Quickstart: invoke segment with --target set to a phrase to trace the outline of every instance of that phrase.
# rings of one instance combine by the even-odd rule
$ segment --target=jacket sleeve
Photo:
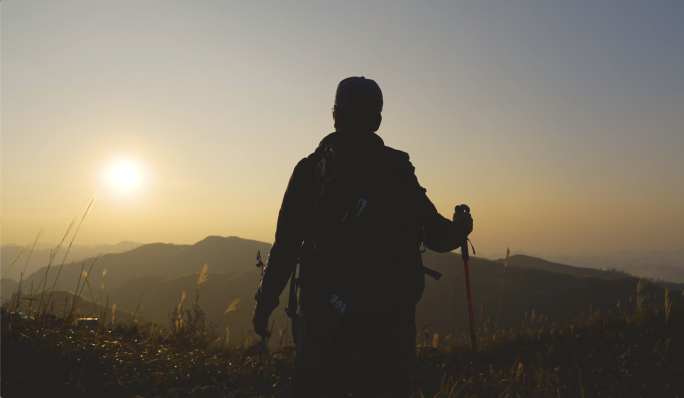
[[[259,288],[255,296],[256,302],[255,314],[266,319],[279,304],[279,298],[297,264],[302,244],[311,222],[314,198],[314,191],[313,168],[311,158],[306,158],[299,162],[295,168],[287,187],[279,213],[275,241],[269,255]]]
[[[462,243],[470,232],[464,229],[463,226],[448,219],[441,215],[426,194],[426,189],[420,185],[415,174],[415,166],[414,168],[409,160],[406,166],[406,171],[410,173],[411,183],[416,191],[417,200],[421,219],[423,226],[423,242],[428,249],[441,253],[452,251],[460,247]]]

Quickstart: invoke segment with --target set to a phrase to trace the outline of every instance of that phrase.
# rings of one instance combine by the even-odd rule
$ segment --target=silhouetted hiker
[[[415,307],[424,290],[424,274],[439,278],[440,274],[422,266],[421,245],[438,252],[454,251],[472,230],[472,218],[468,215],[452,222],[440,215],[418,182],[408,154],[385,146],[383,141],[375,132],[380,127],[383,102],[382,92],[375,81],[361,77],[351,77],[341,81],[337,89],[333,114],[335,131],[324,138],[314,153],[299,162],[295,168],[285,194],[279,216],[275,241],[257,293],[253,321],[256,334],[268,336],[268,318],[279,303],[279,297],[299,262],[300,268],[296,285],[300,288],[299,305],[301,311],[293,321],[297,352],[291,390],[294,397],[346,396],[351,391],[355,397],[375,397],[390,391],[395,398],[407,396],[415,359],[416,342]],[[296,300],[295,290],[291,290],[291,301]],[[296,301],[289,312],[294,316]]]

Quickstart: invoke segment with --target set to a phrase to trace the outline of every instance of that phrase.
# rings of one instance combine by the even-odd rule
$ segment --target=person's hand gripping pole
[[[465,278],[467,294],[470,326],[471,337],[474,372],[474,380],[477,392],[479,398],[483,397],[482,389],[480,381],[480,374],[478,357],[476,332],[474,320],[472,297],[469,268],[469,261],[468,240],[467,235],[464,235],[461,244],[461,249],[462,259],[464,263]],[[470,215],[470,210],[468,206],[464,204],[455,207],[454,222],[470,222],[472,226],[472,218]]]

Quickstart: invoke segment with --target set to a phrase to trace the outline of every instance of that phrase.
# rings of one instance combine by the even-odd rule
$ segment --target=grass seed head
[[[205,264],[202,269],[197,282],[197,287],[198,289],[200,284],[208,281],[208,277],[207,273],[208,269],[208,264]]]
[[[241,298],[237,298],[232,302],[228,308],[224,311],[224,315],[229,313],[230,312],[238,309],[241,301]]]
[[[646,284],[643,280],[639,280],[637,286],[637,294],[640,294],[643,289],[646,285]]]

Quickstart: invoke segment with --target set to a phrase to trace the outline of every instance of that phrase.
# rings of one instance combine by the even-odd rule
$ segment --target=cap
[[[346,110],[380,112],[382,111],[383,103],[383,98],[381,89],[375,81],[362,76],[360,77],[350,77],[341,81],[338,86],[335,97],[335,107]]]

